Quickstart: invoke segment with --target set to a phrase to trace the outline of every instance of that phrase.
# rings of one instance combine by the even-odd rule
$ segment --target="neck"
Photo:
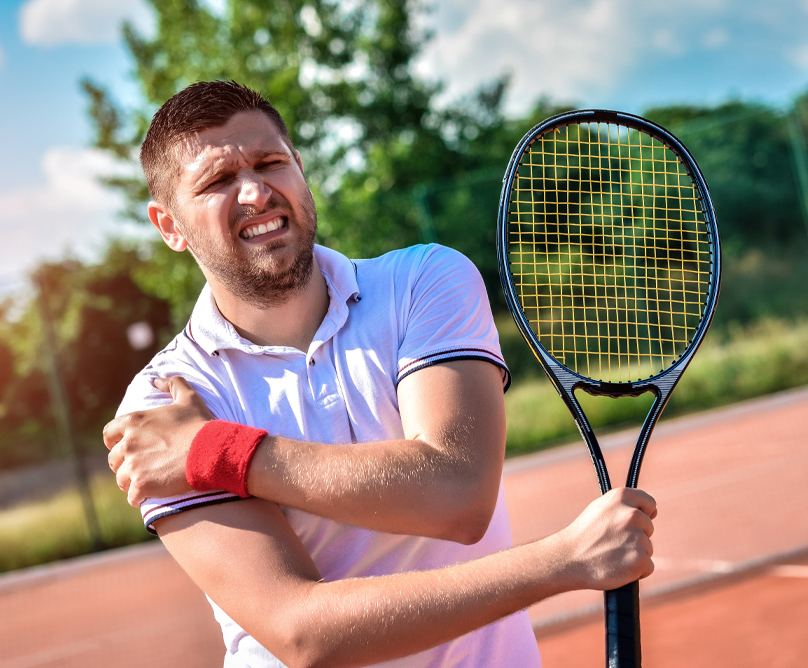
[[[216,281],[208,277],[216,304],[220,312],[235,328],[242,337],[258,345],[293,347],[306,352],[328,310],[329,302],[328,288],[315,258],[308,281],[291,295],[285,302],[266,308],[260,308],[235,296]]]

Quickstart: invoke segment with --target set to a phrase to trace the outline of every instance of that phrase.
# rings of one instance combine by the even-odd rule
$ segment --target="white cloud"
[[[42,159],[40,180],[17,189],[0,193],[0,265],[3,275],[19,273],[29,269],[38,261],[62,257],[67,251],[84,258],[92,258],[103,246],[108,237],[132,232],[132,225],[127,225],[116,219],[116,212],[122,208],[121,197],[97,182],[100,175],[126,174],[129,169],[114,162],[110,156],[98,150],[57,147],[49,150]]]
[[[121,24],[125,21],[129,21],[138,29],[150,35],[154,28],[154,17],[152,11],[144,0],[27,0],[20,9],[20,32],[25,43],[42,46],[52,46],[71,43],[89,44],[114,42],[120,39]]]
[[[438,7],[435,18],[436,23],[443,21],[452,25],[446,30],[442,25],[417,65],[419,74],[437,78],[436,73],[443,72],[448,84],[447,97],[455,97],[506,72],[511,74],[510,105],[515,110],[523,110],[542,94],[548,94],[557,99],[570,100],[577,98],[585,91],[608,89],[619,75],[630,65],[635,54],[632,23],[623,17],[630,14],[629,0],[586,0],[582,2],[558,2],[554,0],[477,0],[471,3],[460,0],[443,0]]]
[[[800,46],[786,51],[786,55],[787,59],[802,70],[808,72],[808,44],[804,44]]]
[[[763,4],[754,0],[646,0],[639,2],[628,0],[433,0],[434,11],[418,20],[435,34],[417,63],[416,70],[422,76],[446,83],[442,100],[453,100],[508,72],[512,77],[506,109],[511,115],[525,112],[542,94],[560,102],[595,104],[613,101],[617,95],[639,100],[644,95],[634,82],[635,75],[647,85],[672,71],[693,68],[696,56],[703,58],[705,48],[724,58],[730,49],[739,50],[752,34],[757,44],[794,44],[793,36],[803,19],[808,0],[783,0]],[[794,49],[787,55],[796,66],[807,69],[808,57],[802,49]],[[665,91],[672,99],[691,95],[685,88]],[[703,83],[715,90],[722,82]],[[708,82],[711,70],[705,70],[703,81]],[[745,73],[739,72],[738,79],[745,82]]]
[[[705,33],[702,38],[702,44],[709,49],[718,49],[728,44],[730,39],[728,31],[722,28],[716,28]]]
[[[685,45],[675,32],[667,27],[653,32],[651,42],[652,46],[659,51],[671,55],[682,55],[686,50]]]

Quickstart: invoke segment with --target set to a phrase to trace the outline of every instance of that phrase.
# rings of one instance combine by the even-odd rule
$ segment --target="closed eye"
[[[203,192],[207,191],[214,190],[226,184],[232,180],[232,176],[228,175],[221,175],[212,180],[205,184],[202,190]]]
[[[267,160],[259,163],[255,166],[256,171],[262,171],[274,169],[283,165],[286,161],[278,160]]]

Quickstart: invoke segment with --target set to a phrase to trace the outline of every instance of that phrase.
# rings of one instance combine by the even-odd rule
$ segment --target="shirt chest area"
[[[251,425],[266,429],[271,434],[309,441],[336,443],[361,442],[400,435],[400,422],[395,384],[397,357],[397,347],[393,341],[370,341],[362,336],[352,336],[348,333],[328,340],[306,353],[292,349],[245,352],[237,350],[224,350],[219,352],[220,373],[227,377],[222,379],[230,386],[229,398],[235,418]]]

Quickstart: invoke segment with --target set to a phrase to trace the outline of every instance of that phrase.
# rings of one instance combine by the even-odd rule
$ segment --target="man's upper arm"
[[[253,498],[236,502],[197,508],[158,520],[155,524],[159,536],[171,554],[199,587],[241,627],[282,661],[290,639],[289,629],[298,626],[305,611],[306,594],[322,577],[277,504]]]
[[[419,370],[452,360],[484,360],[501,369],[500,388],[508,388],[510,377],[500,349],[498,336],[482,277],[473,263],[457,251],[439,246],[429,246],[424,249],[418,268],[409,279],[409,296],[399,317],[402,330],[398,358],[397,383]]]
[[[505,419],[503,391],[509,383],[509,375],[500,351],[498,337],[484,285],[478,270],[468,259],[453,250],[431,245],[425,252],[412,283],[405,330],[399,354],[398,401],[405,438],[425,441],[447,456],[444,460],[456,473],[451,478],[453,489],[440,491],[458,503],[458,510],[472,529],[465,541],[471,542],[482,537],[496,505],[505,447]]]
[[[428,367],[410,375],[401,382],[398,389],[400,409],[405,438],[422,440],[444,455],[440,461],[453,468],[453,475],[445,477],[448,482],[439,491],[447,507],[447,516],[452,518],[451,505],[462,522],[452,522],[465,528],[460,542],[475,543],[484,536],[496,506],[505,449],[505,418],[500,370],[490,363],[476,360],[461,360]]]
[[[212,374],[206,374],[196,366],[188,355],[179,352],[176,345],[158,354],[131,382],[115,415],[119,416],[165,406],[173,402],[170,394],[157,389],[153,384],[155,379],[173,376],[183,376],[203,399],[211,413],[218,419],[235,421],[236,417],[227,401],[223,399],[226,390],[218,385]],[[237,495],[227,492],[193,492],[167,498],[149,498],[139,507],[146,529],[151,533],[155,533],[154,523],[162,518],[188,511],[194,508],[209,506],[239,499]]]

